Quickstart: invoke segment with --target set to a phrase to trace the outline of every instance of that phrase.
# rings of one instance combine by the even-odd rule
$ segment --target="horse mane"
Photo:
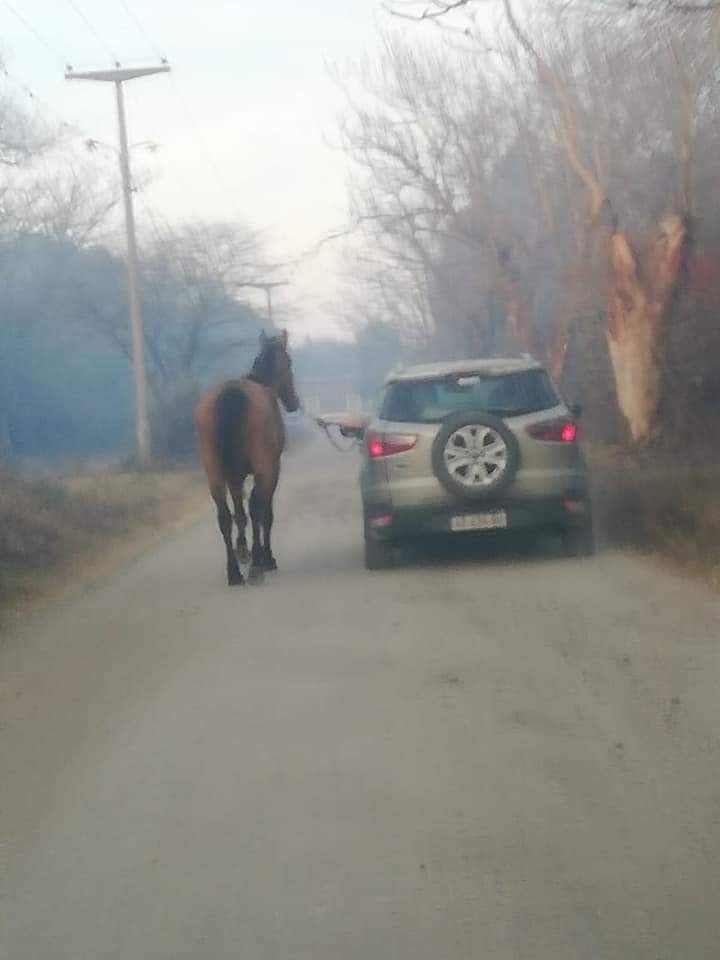
[[[261,351],[255,360],[251,371],[248,376],[249,379],[263,386],[271,386],[274,378],[276,353],[277,348],[280,344],[279,338],[271,338],[266,342]]]

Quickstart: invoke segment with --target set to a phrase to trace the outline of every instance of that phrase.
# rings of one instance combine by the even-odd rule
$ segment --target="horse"
[[[265,571],[276,571],[277,564],[272,551],[273,501],[279,478],[281,457],[285,445],[286,437],[280,402],[288,412],[296,412],[301,406],[295,390],[287,332],[283,331],[279,336],[260,335],[260,351],[249,374],[238,380],[227,381],[204,394],[197,405],[195,418],[199,448],[207,476],[210,494],[217,508],[217,520],[226,550],[228,584],[232,586],[246,583],[239,565],[251,562],[249,577],[251,582],[261,581]],[[245,482],[249,476],[253,476],[254,484],[249,504],[253,537],[252,554],[248,552],[246,537],[247,518],[244,501]],[[227,501],[228,491],[233,502],[237,536],[235,550],[232,543],[233,519]]]

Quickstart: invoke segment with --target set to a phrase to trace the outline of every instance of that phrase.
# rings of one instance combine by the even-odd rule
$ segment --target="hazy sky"
[[[12,0],[10,6],[0,0],[0,28],[12,83],[27,83],[52,113],[81,128],[88,136],[116,143],[113,89],[104,85],[64,82],[62,65],[67,61],[77,70],[105,67],[116,57],[124,64],[157,62],[160,52],[173,64],[173,77],[156,77],[127,85],[131,141],[155,140],[162,148],[155,156],[138,155],[137,160],[149,167],[155,177],[148,195],[155,212],[173,222],[192,217],[242,219],[267,232],[273,256],[289,257],[313,245],[324,233],[346,223],[344,156],[332,147],[339,97],[325,71],[327,62],[342,63],[378,46],[378,29],[389,22],[377,0],[203,0]],[[335,321],[329,304],[335,294],[337,260],[330,250],[293,273],[294,286],[283,296],[302,312],[296,329],[331,331]],[[52,46],[52,53],[13,15],[11,6]],[[134,24],[132,14],[141,20],[146,36]]]

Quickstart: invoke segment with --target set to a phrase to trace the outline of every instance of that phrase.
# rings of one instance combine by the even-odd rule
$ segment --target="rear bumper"
[[[451,522],[454,517],[504,511],[507,519],[507,527],[492,532],[553,528],[581,527],[591,521],[591,505],[587,495],[579,495],[571,498],[534,500],[521,502],[462,504],[440,508],[402,509],[396,510],[374,506],[365,508],[365,527],[367,536],[382,541],[397,541],[439,535],[466,536],[469,534],[452,531]],[[478,536],[478,531],[472,531],[473,535]]]

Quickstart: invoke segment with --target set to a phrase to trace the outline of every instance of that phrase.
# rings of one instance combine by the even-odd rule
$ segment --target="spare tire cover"
[[[450,415],[444,421],[434,442],[432,454],[433,468],[437,477],[449,492],[464,499],[481,500],[494,497],[507,488],[515,476],[519,465],[520,455],[516,438],[501,419],[486,413],[469,411]]]

